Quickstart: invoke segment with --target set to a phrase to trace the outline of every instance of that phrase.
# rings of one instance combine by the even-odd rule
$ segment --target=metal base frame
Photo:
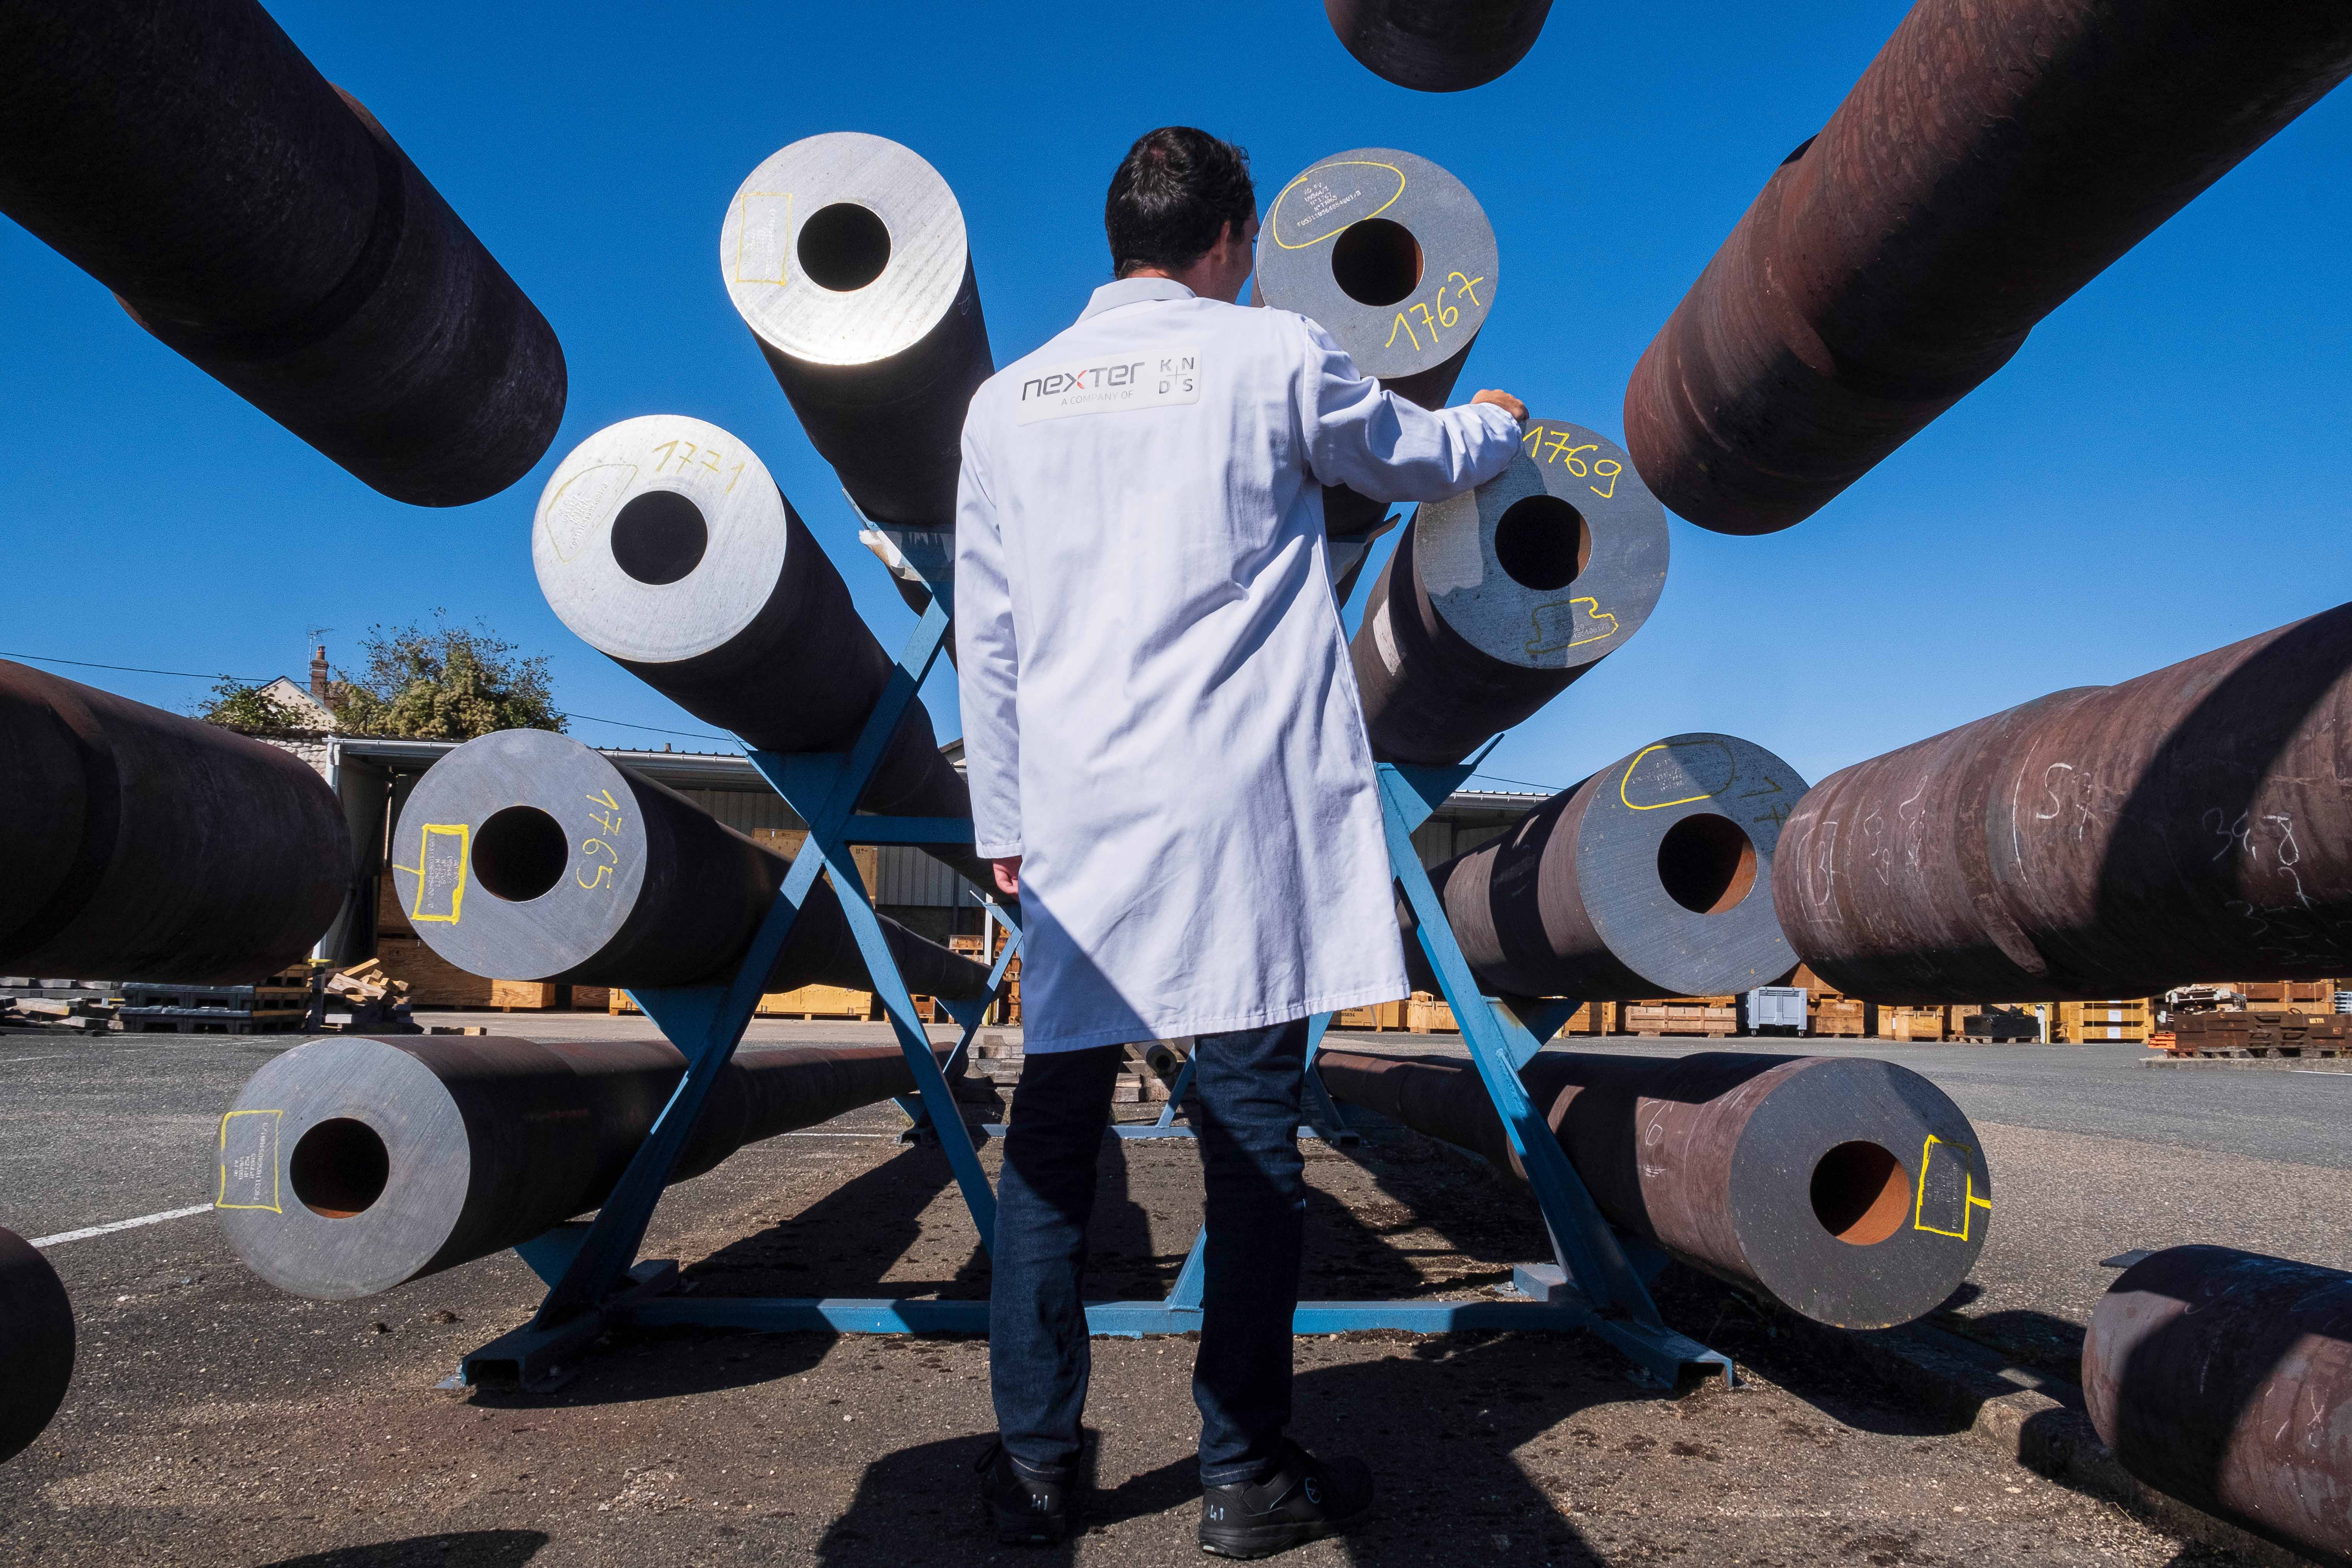
[[[541,1390],[567,1382],[581,1358],[612,1328],[687,1325],[774,1331],[985,1333],[986,1300],[679,1297],[675,1262],[635,1260],[655,1207],[712,1086],[741,1040],[768,973],[820,871],[830,875],[917,1084],[917,1096],[898,1102],[945,1151],[983,1247],[992,1245],[995,1202],[972,1140],[855,869],[851,845],[971,843],[970,821],[858,815],[854,802],[949,636],[953,568],[940,535],[905,534],[897,542],[933,595],[886,691],[849,752],[786,756],[752,750],[750,758],[808,826],[808,837],[731,983],[632,990],[636,1005],[686,1056],[688,1069],[594,1220],[563,1224],[515,1249],[551,1288],[531,1321],[465,1356],[456,1383]],[[1320,1334],[1381,1329],[1428,1334],[1462,1330],[1580,1330],[1603,1338],[1659,1384],[1678,1386],[1718,1370],[1733,1380],[1728,1359],[1664,1327],[1644,1284],[1664,1256],[1611,1229],[1526,1094],[1516,1071],[1576,1004],[1491,1002],[1481,996],[1409,837],[1475,764],[1446,769],[1378,768],[1391,866],[1418,917],[1420,937],[1535,1193],[1552,1239],[1556,1263],[1520,1268],[1516,1300],[1299,1302],[1293,1332]],[[1089,1303],[1086,1313],[1092,1334],[1131,1337],[1193,1331],[1201,1328],[1205,1237],[1198,1234],[1166,1300]],[[1019,945],[1018,909],[991,902],[986,910],[1012,937],[992,968],[992,998],[940,1004],[962,1028],[950,1067],[968,1049]],[[1311,1068],[1331,1016],[1311,1020],[1304,1135],[1353,1142],[1357,1135]],[[1193,1071],[1187,1062],[1157,1122],[1114,1127],[1122,1138],[1192,1137],[1176,1119]]]

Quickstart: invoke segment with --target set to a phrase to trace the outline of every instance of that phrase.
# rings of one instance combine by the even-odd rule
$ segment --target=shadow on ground
[[[273,1562],[264,1568],[469,1568],[520,1564],[529,1561],[551,1539],[541,1531],[457,1531],[343,1548]]]

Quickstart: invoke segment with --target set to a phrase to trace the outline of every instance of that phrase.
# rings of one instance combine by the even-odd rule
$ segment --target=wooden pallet
[[[1625,1004],[1621,1009],[1622,1029],[1643,1038],[1655,1038],[1669,1035],[1727,1037],[1738,1031],[1737,1007],[1702,1002],[1690,1004]]]
[[[1332,1025],[1336,1027],[1378,1032],[1406,1027],[1407,1001],[1399,1000],[1342,1010],[1333,1016]]]

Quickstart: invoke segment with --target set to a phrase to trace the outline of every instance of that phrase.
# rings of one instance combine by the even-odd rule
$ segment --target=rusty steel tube
[[[2346,605],[2116,686],[2063,690],[1841,771],[1811,790],[1783,828],[1773,876],[1774,901],[1794,951],[1832,986],[1886,1003],[1936,1003],[1975,997],[2091,998],[2150,994],[2218,973],[2254,979],[2307,979],[2352,973],[2352,809],[2340,781],[2352,776],[2352,605]]]
[[[1672,736],[1642,749],[1535,808],[1503,836],[1431,869],[1430,876],[1474,975],[1489,994],[1602,1000],[1720,994],[1771,984],[1796,964],[1768,895],[1783,819],[1806,789],[1802,778],[1774,754],[1734,736],[1697,733]],[[1408,969],[1420,989],[1436,988],[1409,910],[1400,901]]]
[[[248,984],[299,960],[333,919],[355,874],[351,837],[334,795],[312,768],[289,752],[220,728],[8,662],[0,662],[0,972],[33,975],[207,984]]]
[[[221,1121],[215,1208],[226,1239],[250,1269],[283,1289],[324,1300],[370,1295],[514,1246],[604,1202],[683,1074],[684,1057],[667,1042],[542,1043],[518,1038],[330,1037],[304,1042],[261,1068]],[[705,1173],[746,1145],[916,1089],[912,1074],[898,1046],[740,1048],[717,1081],[669,1178],[673,1184]]]
[[[1503,474],[1463,495],[1418,508],[1372,589],[1349,651],[1374,755],[1379,760],[1435,765],[1458,763],[1492,735],[1527,719],[1640,630],[1662,592],[1669,553],[1665,512],[1631,471],[1623,451],[1597,433],[1562,420],[1529,419],[1522,451]]]
[[[565,405],[566,374],[561,347],[544,318],[372,115],[329,83],[254,0],[37,0],[0,10],[0,53],[11,61],[10,92],[0,100],[0,208],[112,291],[143,328],[368,485],[403,502],[443,507],[481,500],[518,480],[549,447]]]
[[[467,973],[507,978],[635,987],[730,981],[792,866],[792,859],[722,825],[689,800],[563,735],[518,729],[478,738],[444,755],[415,784],[393,832],[393,868],[397,894],[421,938],[441,957]],[[814,983],[865,988],[872,980],[832,881],[821,878],[809,892],[762,988],[782,991]],[[988,966],[926,940],[884,915],[877,919],[907,985],[916,994],[970,1000],[989,994]]]
[[[1732,534],[1777,531],[1817,510],[2008,362],[2037,322],[2335,86],[2352,68],[2352,9],[2330,0],[2246,6],[2218,0],[1921,0],[1818,134],[1783,162],[1636,365],[1624,399],[1626,441],[1643,475],[1668,508],[1701,526]]]
[[[1358,61],[1382,79],[1401,87],[1429,92],[1454,92],[1484,85],[1510,70],[1532,47],[1544,24],[1553,0],[1325,0],[1326,13],[1339,40]]]
[[[2292,1550],[2332,1564],[2352,1563],[2352,1517],[2345,1506],[2352,1478],[2352,1273],[2218,1247],[2187,1245],[2158,1251],[2124,1271],[2093,1312],[2083,1352],[2082,1385],[2094,1426],[2125,1468],[2146,1484]]]
[[[1814,1321],[1853,1329],[1909,1322],[1939,1306],[1962,1281],[1984,1243],[1990,1214],[1989,1172],[1969,1120],[1938,1088],[1908,1069],[1875,1060],[1709,1052],[1666,1059],[1542,1050],[1521,1069],[1521,1080],[1606,1218],[1693,1266],[1765,1294]],[[1460,1058],[1385,1056],[1326,1047],[1315,1063],[1332,1096],[1483,1156],[1511,1175],[1525,1176],[1475,1068]]]
[[[59,1408],[70,1383],[75,1360],[76,1332],[70,1300],[58,1276],[38,1251],[14,1232],[0,1227],[0,1460],[3,1464],[31,1445]]]

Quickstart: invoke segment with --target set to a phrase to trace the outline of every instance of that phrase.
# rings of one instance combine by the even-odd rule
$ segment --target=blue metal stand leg
[[[993,1235],[994,1200],[971,1137],[855,868],[850,845],[971,843],[970,822],[858,816],[854,804],[946,637],[953,582],[935,536],[914,534],[901,543],[934,594],[883,698],[848,753],[788,756],[754,752],[751,760],[809,825],[809,837],[733,978],[727,984],[633,992],[641,1008],[686,1056],[688,1069],[593,1223],[562,1225],[517,1249],[551,1288],[534,1321],[466,1359],[465,1380],[504,1379],[536,1386],[558,1378],[604,1330],[617,1323],[876,1333],[986,1331],[987,1301],[871,1299],[735,1299],[664,1295],[677,1277],[674,1263],[632,1263],[656,1205],[713,1083],[736,1047],[817,875],[830,875],[917,1086],[908,1108],[937,1131],[984,1247]],[[1519,1271],[1527,1300],[1301,1301],[1292,1325],[1299,1334],[1384,1329],[1432,1333],[1475,1328],[1578,1330],[1600,1334],[1663,1382],[1677,1383],[1696,1367],[1731,1370],[1727,1359],[1664,1327],[1644,1284],[1661,1255],[1614,1235],[1527,1097],[1517,1073],[1574,1005],[1482,999],[1409,837],[1469,770],[1406,770],[1382,764],[1380,778],[1391,867],[1419,920],[1419,932],[1481,1078],[1528,1172],[1560,1263]],[[1087,1312],[1094,1334],[1182,1333],[1201,1327],[1206,1232],[1198,1234],[1165,1300],[1089,1303]],[[1312,1068],[1331,1018],[1311,1020],[1303,1097],[1307,1135],[1354,1137]],[[1135,1136],[1191,1136],[1175,1120],[1195,1070],[1186,1063],[1156,1124],[1133,1128]],[[949,1062],[967,1053],[991,1003],[976,1000],[945,1004],[961,1031]],[[992,970],[992,995],[1019,945],[1018,911],[992,900],[987,912],[1010,936]]]

